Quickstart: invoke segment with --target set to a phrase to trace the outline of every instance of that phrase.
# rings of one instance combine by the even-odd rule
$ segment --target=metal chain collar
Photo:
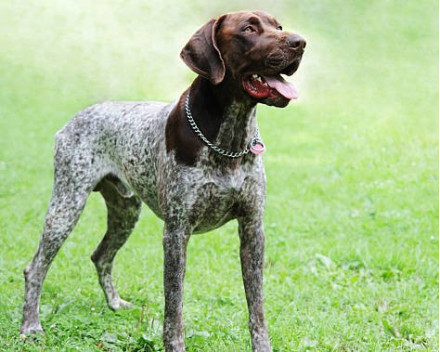
[[[238,152],[227,151],[216,145],[212,143],[206,138],[198,127],[194,120],[190,110],[189,103],[190,95],[188,91],[185,102],[185,106],[186,116],[190,125],[199,138],[210,148],[219,154],[223,156],[234,158],[238,158],[243,156],[249,153],[251,147],[257,143],[261,141],[260,134],[258,128],[252,139],[248,146],[242,151]]]

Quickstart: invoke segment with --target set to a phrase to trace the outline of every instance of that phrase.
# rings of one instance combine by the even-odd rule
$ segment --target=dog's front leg
[[[181,352],[185,351],[184,340],[183,313],[183,292],[186,258],[186,248],[190,234],[190,230],[177,227],[173,227],[165,225],[163,240],[164,254],[164,281],[165,301],[164,324],[163,335],[165,348],[166,352]]]
[[[239,220],[240,250],[240,254],[242,269],[242,273],[249,313],[249,328],[251,336],[252,346],[252,351],[257,352],[272,352],[268,335],[263,305],[263,276],[264,254],[264,247],[265,239],[262,220],[261,218],[245,218]]]

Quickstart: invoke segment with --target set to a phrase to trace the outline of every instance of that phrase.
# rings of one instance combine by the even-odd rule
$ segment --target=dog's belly
[[[160,205],[157,183],[157,168],[155,165],[155,160],[144,155],[141,159],[137,159],[134,163],[123,163],[123,176],[131,190],[155,213],[159,218],[164,219],[164,213]]]
[[[158,170],[161,162],[165,157],[165,128],[166,120],[170,110],[174,107],[174,103],[169,104],[157,102],[130,102],[128,103],[112,103],[114,105],[123,107],[125,111],[113,118],[114,145],[108,148],[107,153],[115,168],[115,175],[145,203],[159,217],[163,219],[163,212],[159,204],[158,191]],[[113,106],[113,110],[118,110]]]

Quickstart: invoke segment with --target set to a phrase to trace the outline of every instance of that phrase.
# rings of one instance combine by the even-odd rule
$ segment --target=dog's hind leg
[[[42,286],[48,270],[53,260],[64,241],[72,231],[85,205],[88,195],[92,191],[93,185],[93,181],[89,178],[87,183],[85,178],[79,183],[71,178],[71,174],[65,173],[65,170],[55,170],[55,180],[53,192],[45,222],[44,228],[37,251],[32,261],[24,270],[25,280],[25,300],[23,310],[23,319],[20,331],[23,334],[31,334],[43,331],[39,319],[39,305]]]
[[[103,239],[94,252],[91,258],[95,265],[97,272],[100,284],[103,290],[109,307],[114,310],[131,306],[130,304],[120,298],[114,286],[112,276],[112,270],[114,258],[117,252],[124,244],[130,235],[139,217],[141,209],[141,202],[139,198],[128,191],[120,181],[114,178],[107,177],[97,186],[96,190],[100,191],[105,200],[108,210],[107,231]]]

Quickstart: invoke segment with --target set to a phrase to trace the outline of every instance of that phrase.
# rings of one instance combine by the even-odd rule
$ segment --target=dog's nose
[[[294,49],[298,50],[303,49],[306,47],[306,42],[304,38],[297,34],[291,34],[286,40],[287,44]]]

